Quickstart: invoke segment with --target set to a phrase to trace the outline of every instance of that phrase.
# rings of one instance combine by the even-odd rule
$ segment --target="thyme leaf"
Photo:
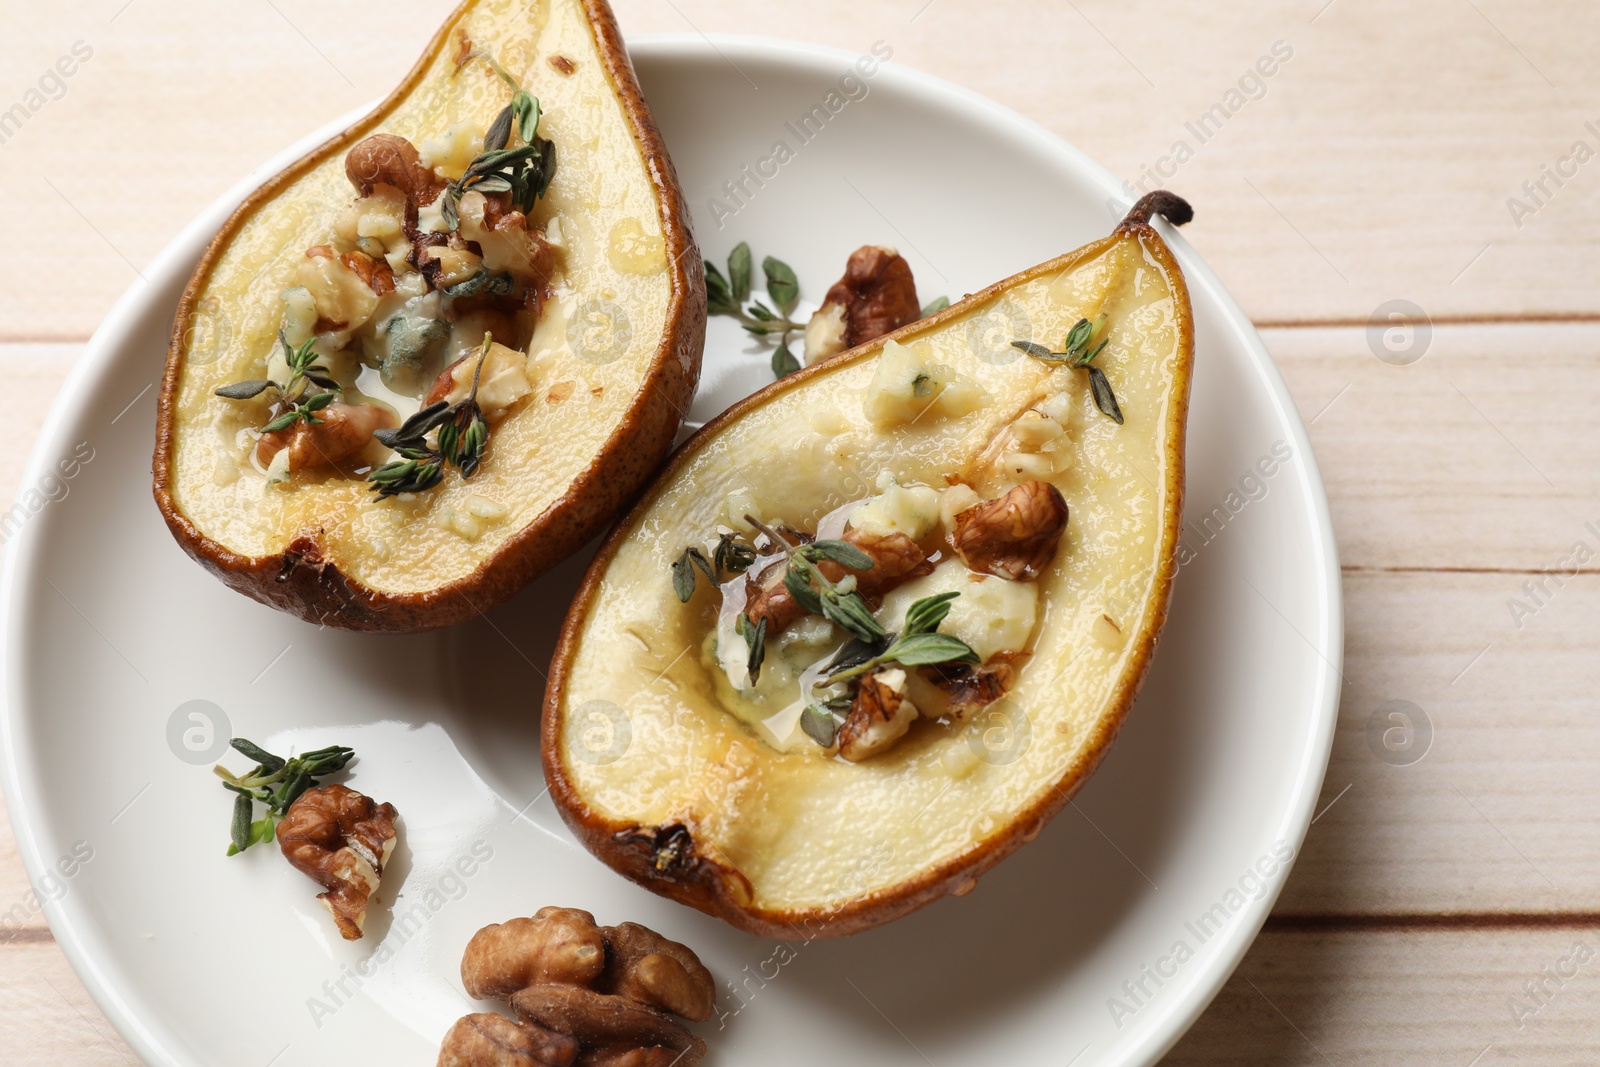
[[[221,387],[213,391],[215,395],[229,399],[242,400],[252,398],[269,388],[276,388],[275,383],[269,380],[248,380]]]
[[[771,366],[775,379],[781,379],[799,370],[801,365],[790,350],[786,341],[781,343],[774,349],[771,359]]]
[[[840,697],[826,701],[809,704],[801,714],[800,726],[809,737],[824,748],[832,748],[836,742],[838,732],[846,717],[852,702],[849,697]]]
[[[765,638],[768,627],[768,620],[765,616],[757,623],[753,624],[746,613],[741,612],[736,621],[735,628],[737,633],[745,639],[749,650],[747,661],[747,671],[750,684],[754,685],[758,679],[765,654]]]

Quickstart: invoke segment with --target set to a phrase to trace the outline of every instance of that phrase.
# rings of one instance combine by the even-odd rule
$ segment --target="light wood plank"
[[[1505,600],[1516,593],[1519,576],[1499,574],[1361,573],[1344,576],[1347,629],[1344,694],[1321,806],[1331,805],[1314,824],[1276,911],[1280,914],[1366,914],[1396,912],[1600,912],[1600,874],[1592,860],[1600,851],[1600,782],[1593,773],[1600,756],[1600,724],[1592,714],[1597,671],[1591,636],[1600,625],[1600,576],[1585,575],[1570,582],[1518,631],[1509,624]],[[1410,701],[1432,723],[1432,746],[1420,760],[1407,766],[1388,761],[1368,734],[1370,720],[1394,700]],[[1385,726],[1406,727],[1383,712]]]
[[[1375,358],[1365,329],[1269,329],[1262,332],[1306,421],[1329,496],[1341,560],[1349,568],[1559,569],[1580,539],[1600,559],[1600,437],[1591,431],[1600,401],[1600,324],[1537,325],[1437,326],[1417,363],[1395,366]]]
[[[0,508],[9,507],[22,491],[23,460],[32,450],[61,386],[84,346],[78,344],[0,344],[0,394],[8,398],[6,419],[0,420],[0,454],[20,458],[0,466]],[[0,544],[15,534],[9,525],[0,529]]]
[[[6,1021],[0,1028],[0,1064],[54,1064],[86,1067],[135,1067],[142,1062],[105,1020],[53,941],[16,943],[0,950],[0,1017]]]
[[[1558,1067],[1593,1063],[1600,1035],[1600,933],[1591,927],[1544,931],[1432,931],[1378,934],[1363,932],[1263,933],[1209,1010],[1163,1061],[1165,1067],[1223,1064],[1233,1067],[1393,1067],[1398,1064],[1429,1064],[1447,1067],[1499,1067],[1510,1063]],[[1545,981],[1545,994],[1538,1000],[1524,988],[1528,982]],[[1559,969],[1574,975],[1560,982],[1545,978]]]
[[[751,33],[804,39],[858,52],[883,39],[902,61],[1014,106],[1132,181],[1182,139],[1196,154],[1169,181],[1200,209],[1190,236],[1256,319],[1365,321],[1383,300],[1407,297],[1437,316],[1600,312],[1585,235],[1600,221],[1599,163],[1584,168],[1518,228],[1505,201],[1581,139],[1600,147],[1586,125],[1600,74],[1576,46],[1590,10],[1578,0],[1562,0],[1525,13],[1506,0],[1320,5],[1276,0],[1185,10],[1153,2],[991,5],[975,0],[898,0],[874,5],[824,0],[804,10],[723,0],[619,1],[624,32]],[[95,54],[0,150],[0,193],[14,205],[12,243],[29,250],[29,269],[0,295],[0,320],[8,336],[84,337],[159,248],[203,206],[272,151],[394,85],[451,6],[444,0],[402,0],[374,20],[366,9],[296,0],[245,6],[204,23],[204,43],[195,44],[192,8],[178,0],[98,0],[85,6],[31,8],[0,46],[8,79],[0,107],[24,98],[33,81],[81,39]],[[1294,55],[1203,144],[1187,127],[1220,102],[1278,40]],[[114,179],[80,164],[88,143],[117,164]]]
[[[15,835],[3,797],[0,797],[0,950],[10,943],[19,939],[35,938],[47,929],[40,904],[31,887],[22,864]]]

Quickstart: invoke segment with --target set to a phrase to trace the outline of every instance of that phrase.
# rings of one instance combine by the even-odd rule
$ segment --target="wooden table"
[[[1600,1063],[1600,836],[1600,661],[1592,651],[1600,619],[1600,433],[1594,432],[1600,392],[1600,298],[1593,241],[1600,218],[1600,81],[1591,54],[1600,14],[1579,0],[1550,0],[1534,11],[1506,0],[1247,0],[1209,4],[948,0],[753,5],[732,0],[619,0],[624,32],[737,32],[793,37],[859,51],[884,38],[900,62],[945,76],[1033,117],[1133,181],[1152,166],[1201,208],[1187,234],[1258,323],[1308,423],[1326,482],[1343,562],[1347,618],[1346,689],[1320,813],[1274,914],[1240,969],[1167,1063],[1561,1065]],[[0,146],[6,270],[0,291],[1,499],[16,493],[19,469],[58,385],[109,306],[181,225],[262,158],[395,83],[450,6],[445,0],[390,0],[382,5],[253,0],[201,6],[176,0],[88,0],[16,10],[0,43],[0,109],[20,100],[77,43],[79,63]],[[71,973],[44,923],[26,908],[0,948],[0,1062],[84,1065],[135,1062]],[[1377,758],[1368,721],[1391,699],[1423,708],[1435,734],[1426,758],[1407,766]],[[1420,360],[1395,360],[1371,317],[1392,300],[1409,301],[1427,315],[1427,331],[1388,339]],[[29,898],[13,839],[0,821],[0,912]],[[1270,79],[1246,76],[1275,47],[1280,58]],[[1193,153],[1163,161],[1182,140]]]

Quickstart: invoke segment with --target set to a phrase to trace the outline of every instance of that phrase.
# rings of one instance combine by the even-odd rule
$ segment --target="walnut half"
[[[978,503],[956,515],[955,546],[970,569],[1018,581],[1030,580],[1038,576],[1051,562],[1068,521],[1068,505],[1057,488],[1049,483],[1035,480],[1021,483],[999,498]]]
[[[508,999],[517,1019],[491,1014],[467,1015],[445,1036],[437,1067],[691,1067],[705,1055],[705,1043],[671,1016],[703,1021],[715,1014],[715,981],[692,950],[636,923],[600,928],[588,911],[547,906],[530,918],[520,918],[482,928],[467,945],[461,968],[463,984],[470,996]]]
[[[380,804],[350,788],[337,784],[305,790],[291,805],[275,833],[286,860],[328,890],[317,897],[333,917],[341,935],[348,941],[361,938],[369,902],[379,887],[381,875],[397,840],[396,809],[389,803]]]
[[[468,994],[476,998],[507,997],[525,987],[547,981],[589,986],[607,966],[606,944],[592,914],[579,909],[548,907],[540,909],[532,918],[521,917],[480,929],[468,944],[461,963],[461,978]]]
[[[910,264],[892,248],[868,245],[858,249],[849,257],[843,277],[830,288],[822,305],[807,323],[804,352],[807,364],[875,339],[917,320],[921,314]]]

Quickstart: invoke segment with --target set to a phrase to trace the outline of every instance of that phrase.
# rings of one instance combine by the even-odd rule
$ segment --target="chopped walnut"
[[[292,471],[339,463],[360,452],[372,438],[375,430],[395,427],[398,421],[392,411],[385,407],[368,403],[353,404],[336,401],[314,414],[320,422],[313,424],[303,419],[284,429],[263,433],[257,442],[256,455],[264,463],[270,464],[280,451],[288,449],[288,470]]]
[[[569,1067],[578,1056],[578,1044],[573,1038],[530,1023],[516,1021],[495,1013],[479,1013],[463,1017],[445,1034],[436,1067]]]
[[[877,755],[891,747],[906,733],[918,714],[918,709],[906,695],[907,676],[905,669],[894,667],[875,670],[861,677],[851,709],[838,732],[837,742],[840,756],[851,762],[859,762]]]
[[[869,245],[857,249],[849,258],[843,277],[829,289],[822,305],[808,322],[805,335],[805,359],[808,364],[872,340],[917,320],[922,315],[909,263],[893,249]]]
[[[345,266],[358,276],[376,295],[381,297],[395,289],[393,270],[386,260],[375,259],[360,251],[350,251],[340,257]]]
[[[397,840],[396,809],[389,803],[380,804],[348,787],[338,784],[308,789],[291,805],[276,831],[277,841],[288,862],[328,890],[317,897],[333,917],[341,935],[348,941],[361,938],[369,902],[379,887],[381,875]]]
[[[961,664],[948,664],[929,668],[935,684],[949,699],[944,714],[959,720],[1001,698],[1012,687],[1016,674],[1016,661],[1026,657],[1019,653],[998,653],[983,665]]]
[[[690,949],[636,923],[598,928],[590,912],[549,906],[533,916],[483,928],[470,941],[462,961],[462,982],[470,996],[506,998],[519,1018],[515,1021],[498,1015],[470,1015],[460,1020],[445,1038],[438,1067],[685,1067],[699,1062],[706,1045],[667,1013],[703,1022],[715,1013],[715,980]]]
[[[596,980],[607,966],[606,943],[591,913],[577,909],[545,907],[530,918],[521,917],[480,929],[467,945],[461,965],[462,982],[468,994],[476,998],[505,997],[525,987],[542,982],[556,982],[588,986]]]
[[[1050,564],[1068,521],[1068,505],[1056,487],[1044,481],[1026,481],[1014,487],[1001,497],[974,505],[956,515],[955,546],[970,569],[1018,581],[1034,579]]]
[[[866,570],[850,570],[831,560],[824,560],[817,564],[818,570],[831,581],[838,581],[848,574],[856,576],[858,590],[865,596],[878,596],[911,579],[929,573],[933,567],[917,544],[903,533],[879,534],[851,527],[841,537],[874,559],[873,567]],[[784,587],[785,562],[780,559],[747,579],[746,613],[754,624],[766,619],[769,639],[803,617],[805,612]]]

